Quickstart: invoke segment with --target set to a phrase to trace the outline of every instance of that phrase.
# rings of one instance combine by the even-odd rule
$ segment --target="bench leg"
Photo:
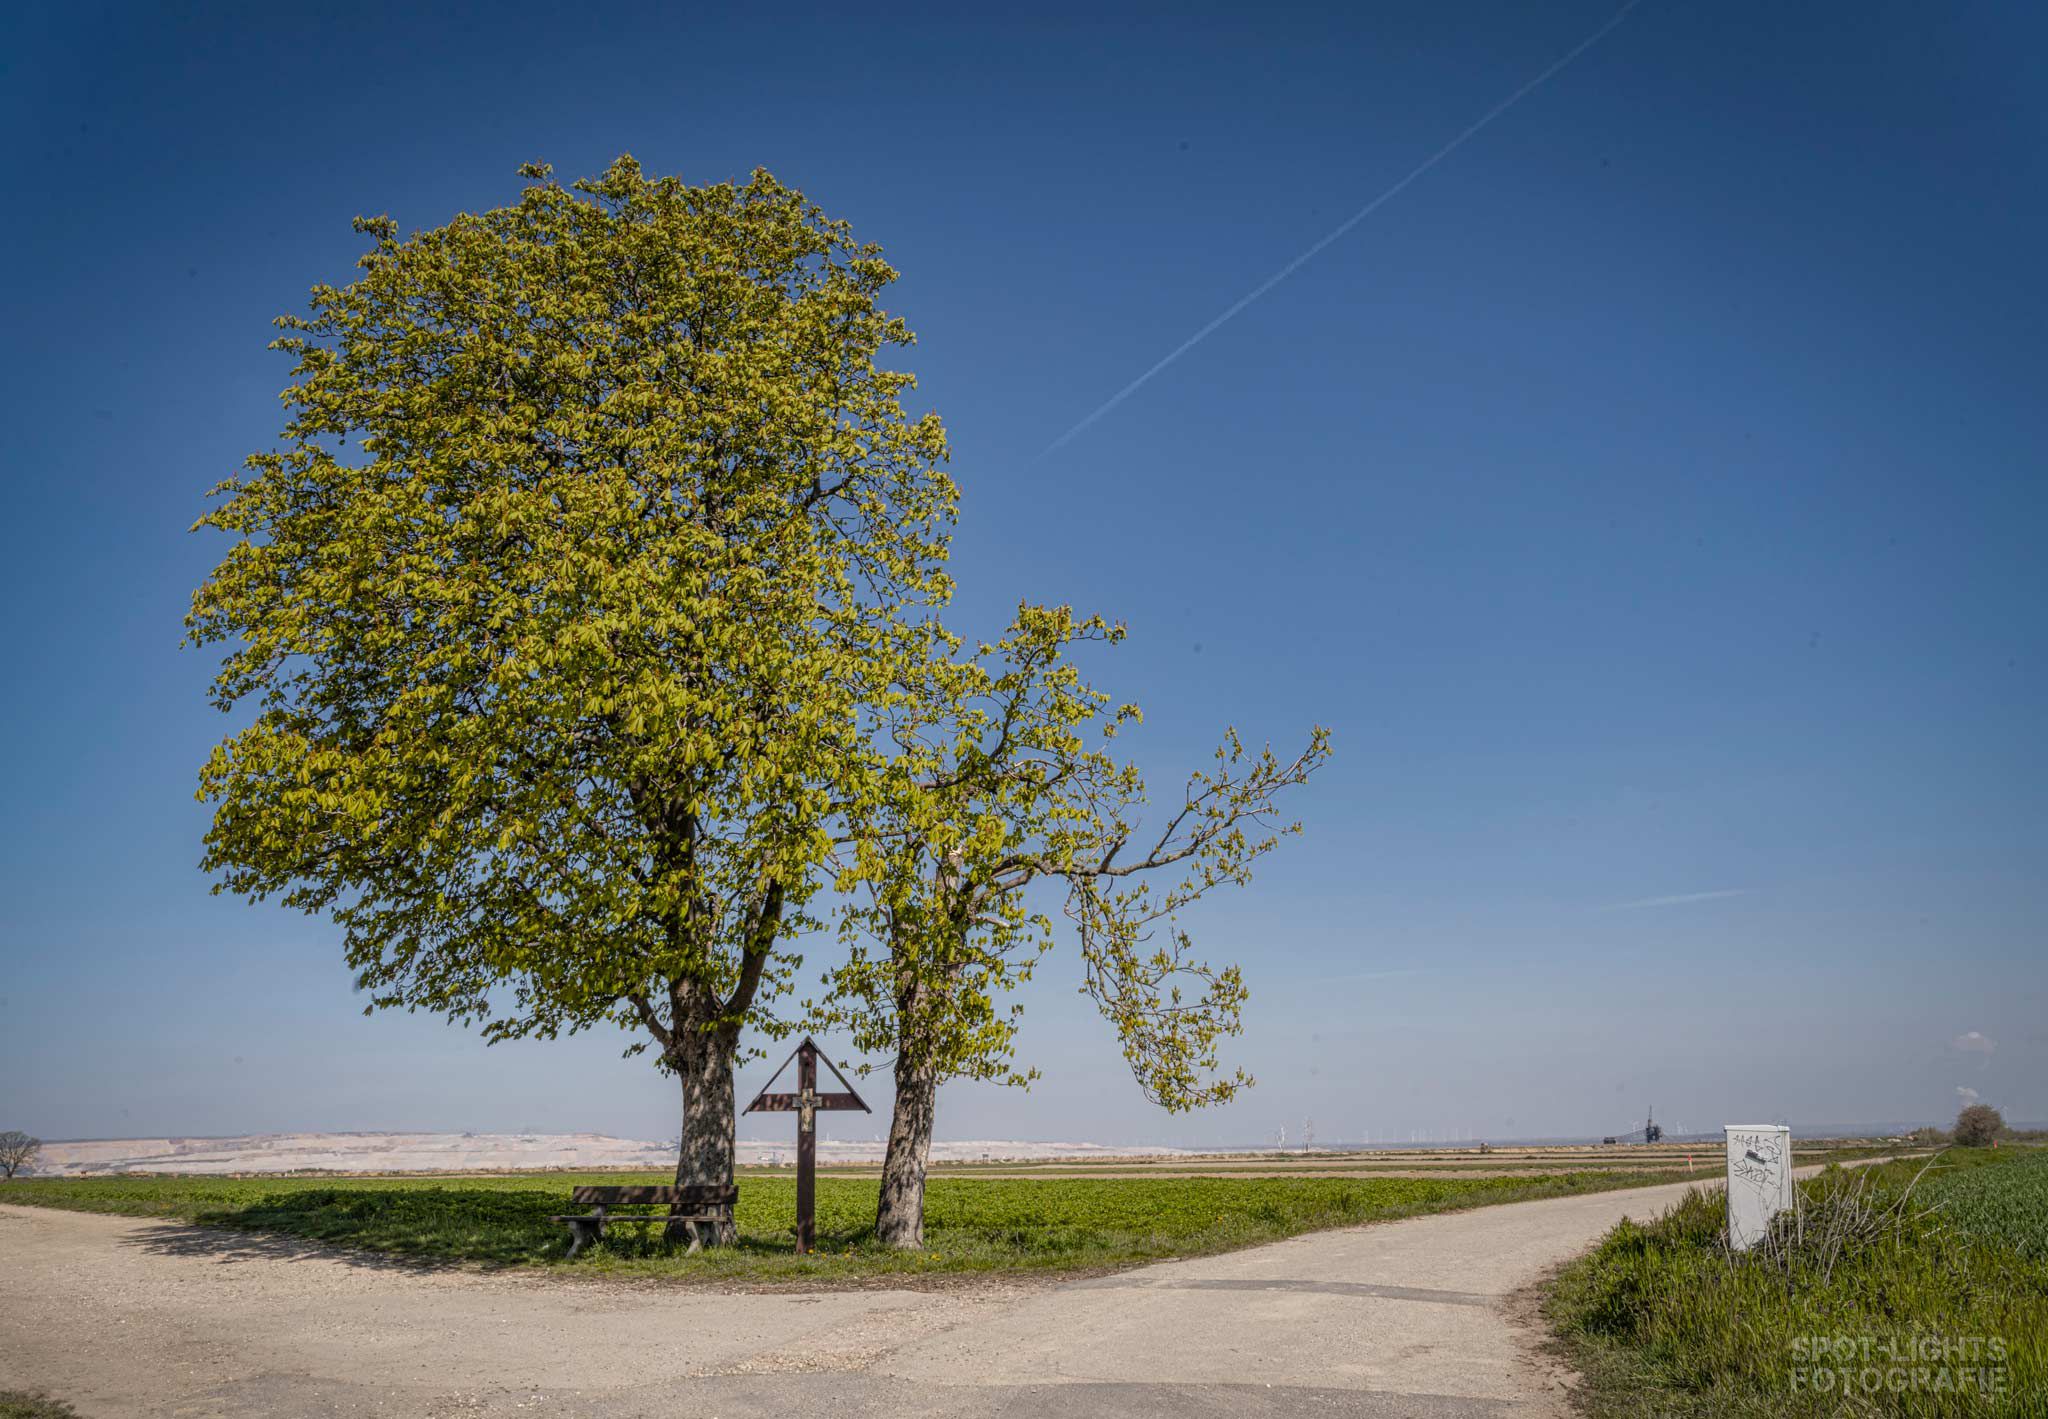
[[[571,1244],[566,1256],[573,1258],[588,1244],[601,1239],[602,1231],[602,1222],[576,1219],[568,1223],[571,1234]]]
[[[675,1215],[671,1213],[662,1231],[663,1241],[672,1245],[679,1229],[687,1229],[689,1240],[685,1255],[697,1254],[703,1250],[700,1234],[693,1224],[703,1219],[694,1214]]]

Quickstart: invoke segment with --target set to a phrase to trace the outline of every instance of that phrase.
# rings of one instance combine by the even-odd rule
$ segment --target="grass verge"
[[[928,1184],[926,1252],[905,1254],[878,1246],[871,1231],[878,1186],[872,1179],[820,1178],[817,1199],[819,1251],[803,1258],[793,1252],[794,1179],[743,1178],[738,1213],[740,1245],[691,1256],[629,1230],[565,1264],[566,1233],[547,1217],[567,1211],[568,1188],[577,1183],[662,1182],[658,1175],[606,1174],[428,1180],[414,1178],[288,1179],[159,1176],[17,1181],[0,1188],[2,1202],[181,1220],[222,1231],[216,1245],[233,1250],[236,1234],[291,1237],[436,1262],[530,1266],[726,1282],[801,1280],[810,1283],[961,1273],[1105,1269],[1162,1259],[1215,1253],[1322,1229],[1496,1203],[1568,1195],[1679,1180],[1684,1173],[1600,1171],[1542,1177],[1053,1179],[935,1178]],[[179,1242],[186,1247],[210,1245],[201,1236]]]
[[[1762,1419],[1766,1416],[2048,1416],[2048,1151],[1950,1150],[1926,1169],[1907,1162],[1848,1172],[1834,1168],[1802,1184],[1800,1211],[1783,1218],[1772,1238],[1748,1256],[1730,1256],[1723,1244],[1724,1207],[1718,1194],[1695,1193],[1648,1227],[1623,1222],[1589,1255],[1560,1272],[1545,1307],[1566,1357],[1582,1372],[1581,1409],[1599,1419]]]

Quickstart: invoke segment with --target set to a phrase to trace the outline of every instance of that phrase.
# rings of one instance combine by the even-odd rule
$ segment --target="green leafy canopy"
[[[315,287],[308,315],[282,317],[276,347],[294,359],[281,441],[220,486],[200,525],[234,540],[192,602],[190,640],[223,648],[214,700],[249,715],[204,766],[199,795],[215,807],[204,863],[228,890],[333,915],[373,1005],[425,1008],[485,1023],[490,1038],[553,1034],[613,1019],[646,1028],[666,1049],[684,1028],[735,1030],[784,985],[792,960],[774,946],[805,925],[840,815],[883,791],[864,731],[943,638],[928,616],[950,593],[943,566],[957,499],[938,418],[904,411],[911,376],[876,363],[913,336],[879,301],[895,274],[873,247],[763,171],[740,185],[650,179],[626,157],[598,177],[563,186],[534,164],[516,203],[403,237],[388,217],[357,222],[373,243],[351,285]]]
[[[1134,1077],[1152,1101],[1174,1112],[1222,1102],[1251,1081],[1241,1072],[1219,1072],[1218,1043],[1238,1031],[1247,991],[1236,965],[1213,966],[1198,957],[1178,915],[1217,886],[1248,884],[1254,862],[1301,826],[1279,817],[1278,795],[1306,781],[1329,758],[1329,732],[1318,727],[1297,757],[1283,760],[1268,747],[1253,753],[1228,732],[1211,771],[1194,773],[1155,831],[1140,831],[1147,790],[1137,767],[1111,753],[1117,735],[1141,716],[1086,684],[1071,656],[1077,646],[1121,641],[1122,626],[1027,603],[1003,640],[965,659],[927,662],[888,720],[887,790],[864,805],[841,861],[843,963],[830,974],[828,996],[810,1007],[819,1026],[848,1029],[863,1052],[893,1054],[928,1079],[970,1078],[1026,1085],[1036,1074],[1014,1063],[1019,1007],[1004,998],[1032,974],[1052,939],[1052,921],[1031,902],[1034,883],[1057,883],[1078,940],[1084,989],[1112,1025]]]

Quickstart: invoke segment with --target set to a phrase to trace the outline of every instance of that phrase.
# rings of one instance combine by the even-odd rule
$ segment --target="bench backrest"
[[[738,1196],[737,1184],[719,1185],[647,1186],[576,1186],[572,1191],[573,1204],[612,1206],[642,1204],[662,1204],[698,1207],[735,1204]]]

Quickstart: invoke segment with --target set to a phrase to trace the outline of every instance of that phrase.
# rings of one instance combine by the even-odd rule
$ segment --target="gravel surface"
[[[981,1415],[1193,1416],[1287,1414],[1439,1416],[1560,1414],[1565,1377],[1539,1360],[1515,1293],[1589,1245],[1622,1216],[1651,1217],[1683,1194],[1682,1185],[1510,1204],[1310,1235],[1239,1252],[1048,1285],[987,1281],[943,1289],[735,1292],[641,1282],[564,1280],[558,1273],[432,1267],[256,1234],[36,1208],[0,1207],[0,1269],[10,1292],[0,1315],[0,1389],[45,1389],[92,1419],[126,1416],[564,1416]]]

